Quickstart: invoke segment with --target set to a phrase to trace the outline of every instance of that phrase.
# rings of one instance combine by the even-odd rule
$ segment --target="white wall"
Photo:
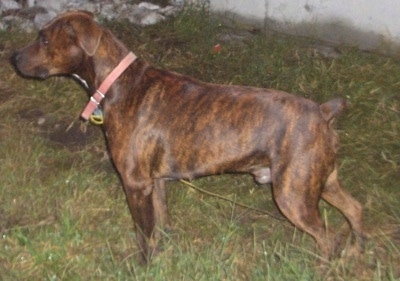
[[[233,14],[237,14],[255,21],[259,21],[263,22],[265,17],[266,12],[265,7],[265,0],[251,0],[246,1],[234,0],[210,0],[210,6],[212,10],[220,12],[224,11],[229,12]]]
[[[211,9],[220,12],[227,12],[239,15],[248,20],[261,23],[270,28],[291,33],[315,37],[328,41],[358,46],[363,49],[377,49],[382,48],[393,51],[400,50],[400,0],[249,0],[245,1],[235,0],[210,0]]]

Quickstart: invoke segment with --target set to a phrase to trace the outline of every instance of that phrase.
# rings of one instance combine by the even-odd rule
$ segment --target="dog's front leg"
[[[154,187],[152,193],[152,199],[154,211],[155,227],[150,244],[150,245],[154,245],[154,249],[157,250],[159,245],[159,241],[161,240],[164,231],[169,231],[169,220],[168,216],[167,197],[166,190],[165,181],[161,179],[154,180]]]
[[[150,243],[151,239],[155,226],[156,219],[155,218],[155,214],[156,212],[153,205],[153,187],[151,184],[147,186],[146,185],[128,184],[124,183],[124,186],[126,197],[133,220],[135,225],[136,235],[137,242],[143,258],[145,262],[149,261],[156,247]]]

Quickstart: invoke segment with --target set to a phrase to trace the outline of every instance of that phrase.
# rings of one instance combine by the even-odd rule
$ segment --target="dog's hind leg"
[[[320,199],[321,185],[317,179],[301,176],[301,167],[291,167],[291,169],[287,169],[278,177],[274,176],[272,182],[275,201],[283,214],[299,229],[309,234],[315,239],[322,258],[328,260],[331,254],[332,248],[332,234],[325,227],[325,225],[321,217],[318,205]],[[296,171],[299,173],[289,173],[288,171]]]
[[[337,168],[335,167],[334,171],[330,174],[328,178],[322,193],[322,198],[335,207],[340,210],[343,215],[344,215],[350,224],[355,235],[357,244],[356,245],[358,251],[361,252],[363,248],[364,244],[365,236],[363,229],[362,220],[362,205],[348,193],[344,190],[338,178],[337,172]]]

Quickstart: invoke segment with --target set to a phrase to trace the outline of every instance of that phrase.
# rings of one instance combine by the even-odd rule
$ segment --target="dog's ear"
[[[93,56],[95,53],[100,43],[103,31],[101,27],[95,22],[93,18],[93,14],[85,11],[79,11],[79,17],[75,17],[70,23],[74,33],[78,40],[80,46],[85,52],[89,56]]]

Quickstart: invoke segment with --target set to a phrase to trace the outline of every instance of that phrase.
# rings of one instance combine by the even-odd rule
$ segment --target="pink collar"
[[[118,65],[106,78],[102,83],[96,91],[91,97],[88,103],[82,112],[81,116],[84,120],[88,120],[90,116],[99,105],[101,101],[105,96],[105,95],[111,86],[115,81],[127,68],[137,58],[131,51]]]

